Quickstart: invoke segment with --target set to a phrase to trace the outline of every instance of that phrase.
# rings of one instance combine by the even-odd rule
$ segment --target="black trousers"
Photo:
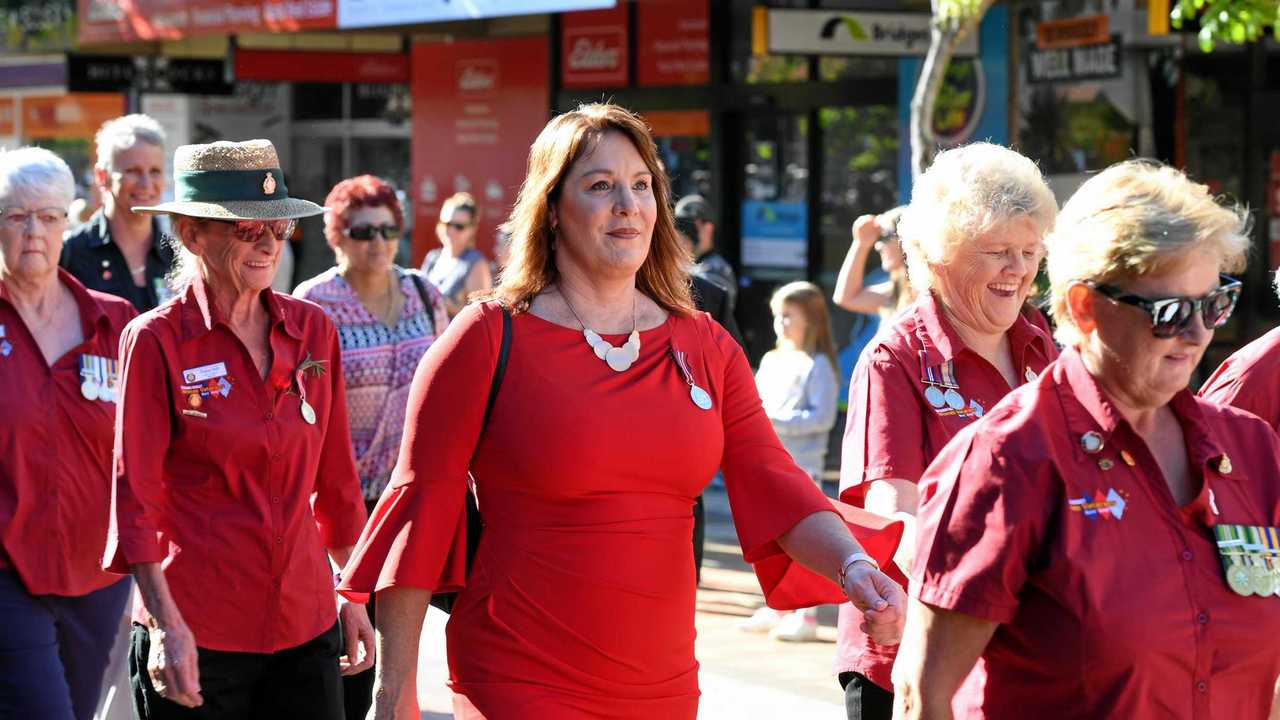
[[[892,720],[894,695],[877,685],[858,672],[846,672],[839,675],[839,681],[844,689],[846,710],[848,720]]]
[[[197,708],[188,708],[161,697],[155,690],[146,669],[149,652],[149,632],[142,626],[134,623],[129,660],[129,666],[134,698],[135,717],[141,720],[263,720],[283,718],[307,718],[311,720],[343,720],[343,690],[338,661],[343,645],[339,626],[336,622],[329,630],[303,645],[268,654],[217,651],[198,648],[199,675],[203,705]]]

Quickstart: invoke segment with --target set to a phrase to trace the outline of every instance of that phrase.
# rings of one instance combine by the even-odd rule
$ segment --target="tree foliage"
[[[1217,43],[1242,44],[1255,41],[1263,37],[1268,28],[1275,28],[1279,4],[1274,0],[1178,0],[1169,14],[1172,26],[1179,29],[1185,25],[1199,23],[1198,39],[1201,49],[1206,52],[1212,51]]]

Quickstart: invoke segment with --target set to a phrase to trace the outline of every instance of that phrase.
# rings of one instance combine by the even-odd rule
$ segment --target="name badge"
[[[183,370],[183,376],[184,382],[191,384],[225,376],[228,374],[224,361]]]

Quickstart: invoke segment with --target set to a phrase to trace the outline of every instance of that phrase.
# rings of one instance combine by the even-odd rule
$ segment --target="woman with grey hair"
[[[1015,390],[982,420],[956,437],[930,466],[923,481],[908,629],[894,671],[899,718],[1099,718],[1266,718],[1280,664],[1280,606],[1272,596],[1280,587],[1275,560],[1280,510],[1280,437],[1254,415],[1206,402],[1190,393],[1186,384],[1217,329],[1230,319],[1241,284],[1220,273],[1242,267],[1248,250],[1247,213],[1220,205],[1205,186],[1191,182],[1179,171],[1148,160],[1119,163],[1086,181],[1065,206],[1047,245],[1053,312],[1064,353],[1037,381]],[[956,690],[979,657],[986,677],[983,685]]]
[[[94,169],[94,182],[102,201],[102,207],[67,236],[60,264],[87,287],[127,299],[140,311],[149,310],[171,297],[164,280],[173,262],[172,250],[162,240],[161,226],[154,216],[133,212],[132,206],[154,205],[159,202],[165,186],[165,134],[158,122],[147,115],[131,114],[106,121],[96,134],[97,160]]]
[[[0,717],[88,720],[93,715],[111,647],[128,596],[129,582],[101,570],[101,551],[108,524],[112,433],[115,416],[117,346],[122,329],[137,314],[127,302],[88,289],[57,266],[75,182],[65,162],[47,150],[30,147],[0,153],[0,602],[6,618],[0,631]]]
[[[120,342],[122,371],[120,417],[116,426],[115,489],[105,562],[112,571],[133,574],[139,583],[130,659],[136,713],[143,719],[300,717],[339,720],[344,716],[340,674],[358,673],[373,664],[372,630],[362,605],[337,602],[330,560],[342,566],[366,519],[347,431],[347,410],[338,337],[332,323],[317,305],[271,291],[283,242],[299,218],[323,212],[315,203],[289,197],[274,147],[266,140],[181,146],[174,154],[179,201],[134,208],[135,212],[171,213],[179,247],[175,300],[145,314],[127,328]]]
[[[1008,391],[1034,379],[1058,355],[1052,340],[1021,313],[1043,256],[1043,238],[1056,217],[1057,203],[1034,162],[1006,148],[982,142],[943,152],[914,185],[911,203],[898,225],[911,283],[920,296],[868,345],[852,375],[842,459],[841,499],[882,515],[904,520],[909,527],[890,574],[904,584],[912,562],[912,530],[917,504],[917,484],[929,463],[953,437],[995,405]],[[891,671],[897,648],[877,644],[864,634],[851,607],[840,607],[836,670],[845,693],[849,719],[889,718],[892,711]]]

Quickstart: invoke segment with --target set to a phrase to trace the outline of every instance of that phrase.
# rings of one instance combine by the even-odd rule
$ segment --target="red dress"
[[[463,589],[447,628],[451,686],[490,720],[509,718],[695,718],[698,700],[697,663],[694,657],[695,574],[691,549],[692,505],[718,467],[722,467],[739,538],[767,590],[794,600],[797,586],[819,586],[816,575],[797,572],[775,541],[804,517],[833,507],[783,449],[764,414],[746,358],[731,337],[705,314],[670,320],[641,334],[640,358],[629,370],[616,374],[592,353],[581,333],[524,313],[513,317],[510,354],[504,382],[482,437],[481,423],[500,338],[502,316],[494,305],[467,307],[427,352],[414,380],[399,463],[345,571],[341,591],[358,600],[371,591],[399,585],[443,591]],[[465,521],[462,504],[468,467],[476,479],[485,530],[469,579],[465,577]],[[689,387],[669,351],[673,347],[688,354],[694,380],[714,400],[712,410],[700,410],[691,400]],[[858,533],[868,550],[883,560],[895,550],[899,525],[884,531]],[[815,602],[839,596],[834,584],[827,582]]]

